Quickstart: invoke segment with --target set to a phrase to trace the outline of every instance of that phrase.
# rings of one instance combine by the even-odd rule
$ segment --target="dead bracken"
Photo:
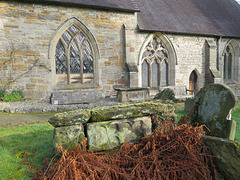
[[[144,137],[138,144],[130,145],[128,143],[124,143],[118,151],[104,152],[94,152],[90,150],[86,150],[87,144],[87,140],[81,142],[77,148],[72,151],[70,151],[59,146],[59,150],[62,154],[60,159],[54,164],[50,164],[48,169],[41,173],[44,179],[79,179],[77,180],[86,179],[124,179],[128,180],[135,179],[204,179],[218,179],[218,175],[212,160],[209,150],[200,138],[201,135],[205,134],[202,126],[198,127],[194,127],[190,125],[184,124],[174,127],[172,122],[170,120],[161,121],[159,128],[151,135]]]

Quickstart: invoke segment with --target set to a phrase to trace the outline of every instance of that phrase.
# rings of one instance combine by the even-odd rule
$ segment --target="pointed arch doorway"
[[[189,94],[192,95],[196,94],[197,90],[197,83],[198,79],[196,71],[195,70],[191,72],[189,79]]]

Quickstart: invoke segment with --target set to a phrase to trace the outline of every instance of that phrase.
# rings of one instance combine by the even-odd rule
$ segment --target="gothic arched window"
[[[90,43],[86,35],[75,25],[71,25],[62,35],[58,41],[56,48],[55,58],[56,72],[57,82],[64,82],[68,84],[73,83],[84,83],[93,81],[94,65],[94,57],[92,48]]]
[[[153,87],[168,86],[169,84],[169,54],[167,50],[164,46],[160,39],[156,36],[154,36],[149,42],[144,49],[144,51],[142,57],[142,86],[145,87]]]

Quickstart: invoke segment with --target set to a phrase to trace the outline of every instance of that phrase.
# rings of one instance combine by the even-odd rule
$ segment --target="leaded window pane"
[[[227,46],[226,49],[226,51],[224,55],[224,60],[223,75],[223,79],[232,79],[232,73],[233,63],[232,54],[231,50],[229,46]]]
[[[230,49],[228,45],[226,48],[226,52],[229,53],[230,53]]]
[[[161,65],[161,85],[163,86],[167,86],[168,84],[168,65],[166,61],[163,61]]]
[[[148,87],[149,85],[149,66],[147,62],[145,60],[142,64],[142,86],[144,87]]]
[[[159,86],[159,65],[155,60],[154,63],[152,65],[152,86],[155,87]]]
[[[81,33],[79,33],[76,38],[77,42],[79,46],[80,47],[81,47],[85,39],[85,36]]]
[[[72,36],[76,36],[74,35],[79,31],[78,28],[74,27],[76,26],[71,26],[71,28],[70,26],[68,30],[71,32]]]
[[[63,45],[61,40],[59,40],[59,41],[56,48],[56,59],[55,57],[56,65],[56,74],[62,74],[67,73],[67,58],[65,54],[65,49]]]
[[[72,37],[67,31],[63,33],[62,38],[62,39],[65,44],[65,46],[69,46],[70,42],[72,38]]]
[[[233,55],[229,54],[228,59],[228,79],[231,79],[232,77],[232,56]]]
[[[70,49],[70,73],[73,74],[80,74],[80,57],[78,53],[79,51],[75,43],[74,41]]]
[[[86,44],[85,42],[83,50],[84,51],[83,62],[83,72],[86,73],[93,73],[93,61],[91,48],[88,42],[86,40]]]
[[[147,50],[143,53],[143,57],[147,57],[153,54],[151,51]]]
[[[226,64],[227,58],[226,53],[224,56],[224,65],[223,78],[226,79],[226,68],[227,62]]]
[[[157,49],[158,43],[156,38],[154,36],[152,43],[152,45],[153,49]]]

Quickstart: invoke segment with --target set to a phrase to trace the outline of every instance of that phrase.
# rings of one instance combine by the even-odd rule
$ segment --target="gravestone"
[[[232,90],[228,87],[222,84],[209,84],[200,90],[196,95],[194,99],[194,109],[191,118],[191,123],[206,124],[206,131],[208,135],[210,135],[234,140],[235,134],[236,125],[235,121],[231,120],[231,110],[235,107],[236,101],[236,97]]]
[[[194,105],[194,99],[190,98],[187,98],[185,102],[185,104],[184,109],[186,113],[189,113],[192,109]]]
[[[169,88],[167,88],[163,90],[162,91],[155,95],[154,99],[171,100],[173,100],[174,102],[175,98],[175,94],[173,90]]]

